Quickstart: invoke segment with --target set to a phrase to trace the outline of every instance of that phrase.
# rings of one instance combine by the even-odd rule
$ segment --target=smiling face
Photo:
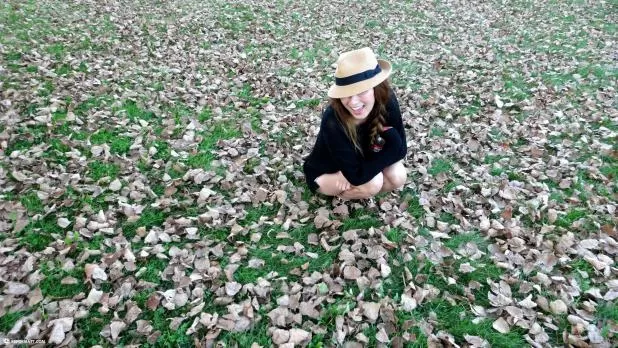
[[[340,98],[343,105],[354,119],[357,124],[363,123],[372,110],[375,104],[374,89],[370,87],[370,89],[350,97]]]

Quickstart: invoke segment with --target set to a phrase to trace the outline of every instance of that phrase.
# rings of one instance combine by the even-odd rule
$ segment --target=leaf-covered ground
[[[549,346],[608,347],[618,342],[618,240],[616,209],[618,194],[617,6],[613,1],[298,1],[40,1],[3,1],[0,14],[0,336],[15,339],[42,339],[51,344],[170,346],[372,346]],[[402,191],[355,203],[311,195],[304,182],[301,164],[313,145],[338,53],[368,45],[394,65],[393,85],[401,104],[408,140],[409,181]]]

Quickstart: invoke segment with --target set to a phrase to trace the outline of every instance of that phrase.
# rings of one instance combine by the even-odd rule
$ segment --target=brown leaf
[[[8,282],[7,286],[4,291],[5,294],[10,295],[15,295],[15,296],[27,294],[30,290],[30,287],[26,284],[15,282]]]
[[[351,280],[355,280],[360,277],[362,273],[361,272],[357,267],[353,266],[346,266],[344,269],[344,278],[347,279]]]
[[[288,342],[290,337],[290,332],[287,330],[279,329],[275,329],[272,334],[272,340],[274,344],[279,345],[283,344]]]
[[[379,331],[376,334],[376,340],[382,343],[389,343],[390,340],[388,335],[384,328],[385,327],[381,327]]]
[[[493,322],[492,327],[499,332],[503,334],[509,333],[510,332],[510,328],[508,323],[501,317],[498,318],[498,319]]]
[[[154,311],[159,305],[161,299],[158,294],[154,293],[150,295],[147,301],[146,306],[149,310]]]
[[[344,216],[348,216],[349,214],[348,206],[345,204],[341,204],[339,205],[333,209],[333,213],[337,215]]]
[[[242,288],[242,285],[236,282],[227,282],[225,285],[226,294],[229,296],[233,296],[237,294]]]
[[[316,310],[315,305],[309,302],[301,302],[300,305],[300,312],[301,314],[309,317],[314,319],[318,319],[320,316],[320,314],[318,310]]]
[[[39,289],[38,287],[31,292],[30,291],[29,297],[29,301],[28,305],[32,307],[33,306],[39,303],[40,303],[43,298],[43,297],[40,287]]]
[[[568,309],[566,305],[562,300],[558,299],[559,300],[552,301],[548,304],[551,310],[554,314],[563,314],[567,313]]]
[[[293,328],[289,330],[289,341],[287,342],[297,345],[303,344],[311,339],[311,333],[307,331],[301,329],[295,328]]]
[[[363,315],[367,317],[371,322],[373,322],[378,318],[381,305],[379,304],[381,303],[369,302],[364,302],[361,306],[361,307],[363,311]]]
[[[110,325],[110,330],[112,342],[117,342],[118,339],[121,332],[125,329],[127,325],[124,322],[120,321],[112,321]]]
[[[504,220],[508,221],[512,219],[512,207],[511,205],[507,205],[501,214],[501,216]]]
[[[52,326],[52,331],[49,338],[49,342],[52,343],[59,344],[63,342],[65,338],[65,333],[72,329],[74,319],[69,317],[65,317],[50,321],[49,325]]]

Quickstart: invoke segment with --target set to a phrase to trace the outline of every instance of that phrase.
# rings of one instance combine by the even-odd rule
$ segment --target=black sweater
[[[380,152],[375,153],[371,151],[369,135],[370,129],[370,122],[365,122],[357,126],[357,135],[364,154],[359,153],[347,136],[332,107],[328,106],[323,112],[321,124],[314,148],[304,163],[304,170],[307,181],[311,188],[315,179],[323,174],[341,171],[346,179],[354,186],[359,186],[369,181],[388,166],[394,164],[405,156],[407,152],[406,139],[399,105],[395,95],[391,90],[389,101],[386,106],[387,115],[385,118],[386,126],[394,127],[380,134],[385,141],[383,148]]]

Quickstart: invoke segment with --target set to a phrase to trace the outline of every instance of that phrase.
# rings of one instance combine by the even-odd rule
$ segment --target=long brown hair
[[[374,87],[374,93],[375,103],[373,108],[367,118],[366,122],[370,122],[370,141],[372,146],[374,144],[377,133],[382,131],[384,124],[385,126],[386,108],[389,98],[389,93],[390,89],[388,80],[385,80],[378,85]],[[357,151],[363,154],[362,148],[359,143],[356,127],[355,119],[350,114],[341,101],[341,99],[335,98],[330,98],[329,101],[337,117],[343,126],[346,134],[354,145]]]

